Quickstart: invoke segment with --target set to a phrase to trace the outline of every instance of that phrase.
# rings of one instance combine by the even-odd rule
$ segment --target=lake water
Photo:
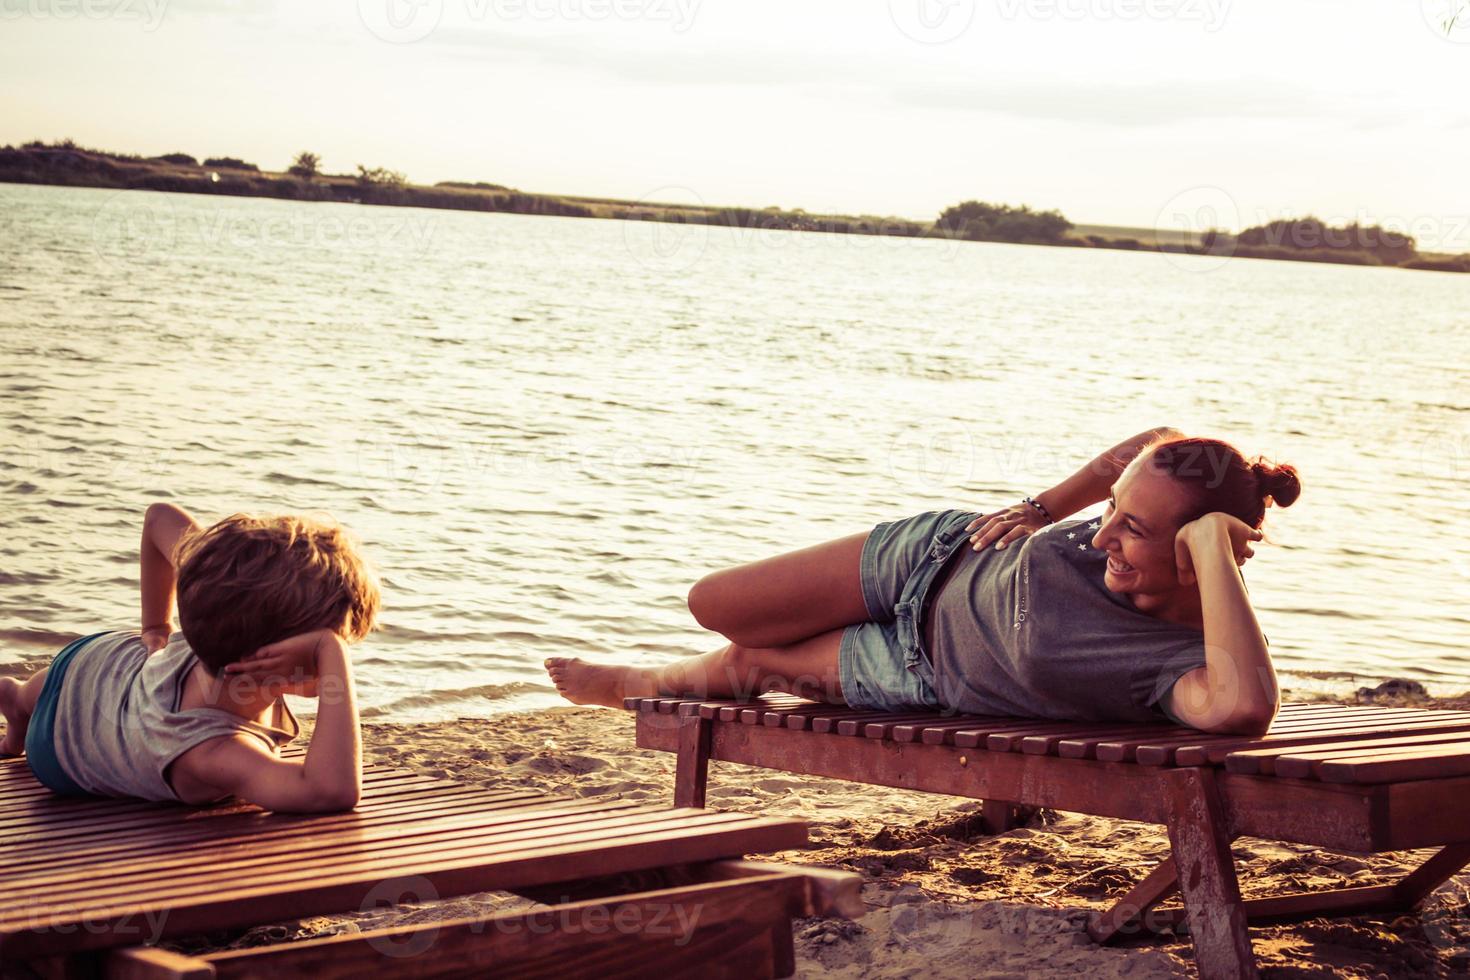
[[[155,499],[178,500],[206,522],[239,510],[327,509],[359,533],[384,573],[384,627],[357,654],[366,717],[408,720],[475,715],[556,702],[539,664],[550,653],[665,660],[716,645],[687,614],[686,590],[703,573],[937,507],[996,508],[1048,487],[1118,440],[1159,423],[1219,437],[1301,468],[1305,490],[1296,506],[1267,513],[1270,537],[1245,572],[1284,685],[1342,690],[1390,677],[1416,678],[1440,694],[1470,689],[1470,276],[1295,263],[774,232],[0,184],[0,500],[0,659],[40,658],[79,633],[137,624],[136,553],[142,510]]]

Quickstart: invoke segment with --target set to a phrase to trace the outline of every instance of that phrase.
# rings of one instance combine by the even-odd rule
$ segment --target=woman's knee
[[[688,608],[697,622],[706,629],[726,635],[735,623],[731,611],[732,602],[727,582],[728,569],[704,576],[691,587],[687,597]]]

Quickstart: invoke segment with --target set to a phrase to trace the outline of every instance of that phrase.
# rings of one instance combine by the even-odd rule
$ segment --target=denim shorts
[[[876,524],[862,548],[860,565],[862,590],[870,621],[849,626],[843,631],[839,651],[839,676],[844,699],[849,706],[879,710],[930,709],[939,707],[932,666],[922,647],[919,619],[928,590],[954,552],[968,543],[967,526],[980,512],[948,510],[927,512],[897,521]]]

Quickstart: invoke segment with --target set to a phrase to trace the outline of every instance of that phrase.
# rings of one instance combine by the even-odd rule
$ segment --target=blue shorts
[[[85,636],[71,642],[56,655],[50,666],[30,721],[25,741],[25,751],[28,764],[38,781],[54,792],[71,795],[85,795],[85,790],[74,782],[61,766],[55,751],[54,730],[56,709],[65,675],[71,659],[88,641],[103,635],[106,631]]]
[[[927,592],[951,555],[969,542],[966,527],[980,513],[960,510],[930,511],[897,521],[876,524],[863,546],[860,563],[862,590],[870,621],[846,627],[839,647],[839,677],[845,702],[850,706],[877,710],[938,709],[932,666],[922,647],[919,619]]]

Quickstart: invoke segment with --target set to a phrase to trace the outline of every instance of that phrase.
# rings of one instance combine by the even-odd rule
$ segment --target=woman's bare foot
[[[638,683],[642,678],[642,671],[631,667],[590,663],[579,658],[547,658],[543,663],[559,693],[574,704],[607,706],[622,708],[625,696],[643,696],[646,692],[641,689],[651,685]]]
[[[30,712],[24,710],[20,698],[22,686],[15,678],[3,677],[0,681],[0,710],[6,721],[6,729],[4,737],[0,741],[0,755],[9,756],[18,756],[24,754],[24,745],[30,719]]]

